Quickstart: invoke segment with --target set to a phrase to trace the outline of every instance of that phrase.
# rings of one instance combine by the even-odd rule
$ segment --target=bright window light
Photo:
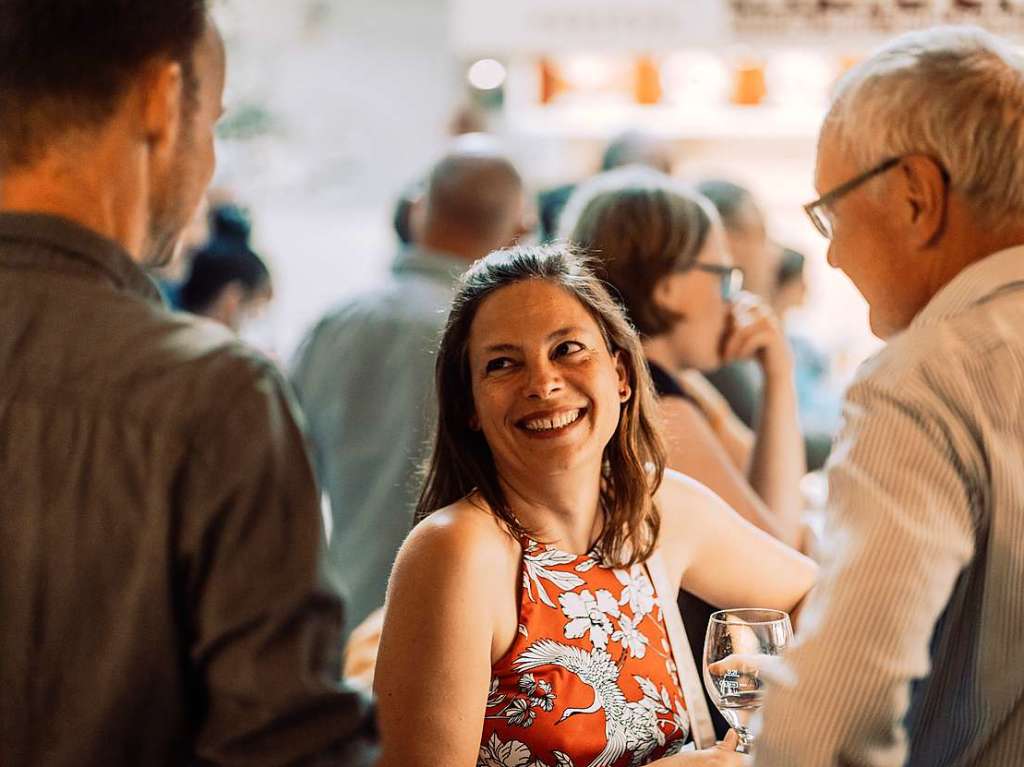
[[[482,90],[490,90],[500,87],[506,80],[507,72],[504,65],[493,59],[482,59],[474,63],[468,70],[468,80],[473,87]]]

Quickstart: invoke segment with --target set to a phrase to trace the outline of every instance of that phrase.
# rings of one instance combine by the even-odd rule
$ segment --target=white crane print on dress
[[[571,672],[594,691],[594,702],[586,708],[567,708],[560,717],[559,723],[574,715],[594,713],[603,709],[605,714],[606,747],[591,763],[588,767],[610,767],[625,754],[631,754],[631,767],[642,765],[653,750],[664,744],[667,738],[661,728],[658,714],[660,709],[671,716],[671,709],[664,705],[653,683],[641,677],[634,677],[646,694],[640,701],[628,701],[619,685],[620,667],[604,648],[595,648],[589,651],[547,639],[541,639],[531,645],[514,660],[513,666],[518,672],[530,671],[546,665],[557,665]]]

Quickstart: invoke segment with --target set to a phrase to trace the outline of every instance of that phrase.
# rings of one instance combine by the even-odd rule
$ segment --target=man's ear
[[[946,222],[948,186],[946,173],[935,159],[922,155],[910,155],[902,159],[898,171],[902,185],[901,192],[905,203],[909,226],[913,234],[913,240],[918,247],[927,247],[941,234]]]
[[[151,61],[145,66],[136,81],[135,94],[138,105],[141,132],[157,159],[167,160],[173,157],[182,127],[183,111],[185,104],[185,84],[181,63],[166,59]]]

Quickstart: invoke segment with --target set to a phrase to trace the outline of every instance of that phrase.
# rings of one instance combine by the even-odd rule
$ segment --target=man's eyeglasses
[[[804,210],[817,230],[827,239],[832,239],[834,229],[832,215],[829,206],[867,181],[900,163],[901,157],[892,157],[859,175],[841,184],[812,202],[804,206]]]
[[[724,301],[728,302],[734,299],[743,287],[744,277],[742,269],[738,267],[731,267],[722,265],[697,262],[692,265],[692,268],[718,275],[720,282],[721,295]]]

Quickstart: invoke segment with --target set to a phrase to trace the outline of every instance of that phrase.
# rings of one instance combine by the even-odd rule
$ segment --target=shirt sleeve
[[[922,403],[910,388],[898,392],[882,389],[868,379],[850,388],[844,426],[830,464],[829,527],[819,580],[801,616],[796,645],[787,655],[786,669],[770,686],[763,712],[763,730],[756,747],[756,767],[822,767],[847,764],[875,767],[903,765],[907,752],[907,737],[903,722],[910,700],[911,683],[929,674],[931,637],[960,573],[974,553],[973,493],[968,447],[948,413]]]
[[[372,764],[374,741],[371,701],[343,684],[340,678],[342,603],[322,574],[323,532],[318,493],[291,399],[279,374],[268,366],[224,399],[223,412],[214,414],[199,436],[183,472],[178,502],[181,518],[180,574],[182,607],[191,632],[189,657],[197,722],[196,755],[202,765],[343,764],[353,767]]]

